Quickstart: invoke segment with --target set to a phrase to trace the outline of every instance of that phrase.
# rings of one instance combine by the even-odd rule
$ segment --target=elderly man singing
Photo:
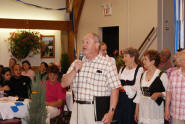
[[[100,41],[98,35],[94,33],[90,33],[86,35],[83,37],[82,50],[84,56],[82,60],[75,60],[70,67],[67,73],[63,76],[62,81],[62,87],[66,87],[72,84],[72,89],[74,93],[74,101],[71,120],[69,124],[91,124],[110,123],[112,120],[116,106],[118,101],[118,96],[119,92],[118,88],[122,85],[121,84],[118,77],[116,66],[111,63],[108,59],[99,54],[100,46]],[[93,97],[95,96],[110,96],[110,108],[109,110],[104,116],[100,122],[96,121],[95,122],[94,111]],[[77,117],[77,113],[78,111],[78,115]],[[111,88],[111,93],[110,91]]]

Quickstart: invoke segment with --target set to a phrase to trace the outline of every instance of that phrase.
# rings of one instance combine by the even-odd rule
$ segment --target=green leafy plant
[[[62,53],[61,58],[61,70],[62,74],[65,74],[67,71],[70,65],[69,59],[69,55],[66,53]]]
[[[38,32],[22,31],[19,31],[15,32],[11,32],[9,37],[7,41],[8,41],[9,45],[9,50],[12,54],[13,56],[19,60],[26,58],[29,54],[31,51],[33,55],[34,55],[40,52],[40,48],[41,44],[40,39],[40,34]]]
[[[118,50],[115,50],[113,53],[114,56],[112,57],[114,57],[116,61],[116,65],[118,70],[119,72],[119,70],[124,64],[123,59],[122,61],[123,55],[123,51],[121,49],[120,54]]]
[[[26,119],[26,123],[29,124],[46,124],[47,112],[45,98],[46,100],[45,91],[45,84],[41,84],[41,79],[40,81],[39,77],[37,77],[35,78],[37,79],[33,80],[32,85],[32,91],[31,100],[29,104],[28,113],[28,115]]]
[[[61,58],[61,71],[62,75],[66,73],[67,73],[67,71],[70,65],[69,56],[67,53],[62,53]],[[69,90],[70,88],[71,87],[67,87],[66,90]]]

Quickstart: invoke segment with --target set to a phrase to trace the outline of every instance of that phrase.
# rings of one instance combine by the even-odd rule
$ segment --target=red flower
[[[118,50],[115,50],[113,54],[116,55],[118,54]]]
[[[14,57],[20,60],[24,58],[31,52],[34,54],[36,54],[40,52],[40,36],[38,32],[21,31],[17,31],[19,32],[11,32],[9,38],[7,39],[10,46],[9,47],[10,51]]]

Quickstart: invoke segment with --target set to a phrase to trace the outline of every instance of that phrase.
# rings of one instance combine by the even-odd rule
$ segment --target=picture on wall
[[[54,58],[55,56],[55,35],[41,35],[41,58]]]

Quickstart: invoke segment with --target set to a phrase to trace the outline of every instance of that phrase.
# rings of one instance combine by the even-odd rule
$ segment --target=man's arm
[[[75,69],[73,69],[70,73],[66,74],[62,77],[62,83],[61,84],[63,88],[65,88],[69,86],[71,86],[69,85],[73,83],[72,82],[75,77],[76,73]]]
[[[9,91],[10,89],[8,85],[4,85],[6,86],[0,87],[0,91],[6,90],[4,91]]]
[[[116,107],[118,102],[119,88],[116,88],[112,90],[110,98],[110,111],[109,109],[108,113],[105,114],[102,120],[103,123],[108,123],[112,122],[113,117],[115,110]]]
[[[67,74],[65,74],[62,78],[62,83],[61,84],[63,88],[65,88],[69,86],[70,86],[70,83],[71,85],[74,78],[75,78],[76,74],[77,73],[81,70],[82,66],[83,63],[85,63],[80,60],[76,60],[74,64],[74,66],[72,70]]]
[[[115,109],[117,105],[118,101],[119,89],[120,88],[116,88],[112,90],[110,98],[110,108],[114,108]]]

